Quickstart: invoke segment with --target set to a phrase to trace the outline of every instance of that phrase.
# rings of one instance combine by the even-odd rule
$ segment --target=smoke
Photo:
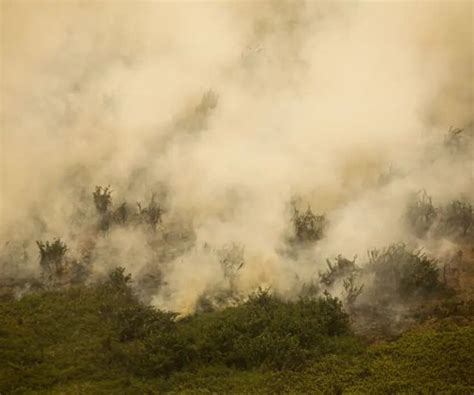
[[[441,204],[460,196],[473,197],[472,158],[450,159],[437,145],[451,125],[466,126],[472,119],[472,2],[251,2],[6,2],[2,3],[2,69],[0,241],[64,238],[74,257],[80,257],[83,244],[92,243],[93,272],[98,275],[119,264],[138,277],[153,267],[160,267],[161,281],[149,299],[155,305],[184,312],[193,311],[200,297],[211,290],[230,287],[215,250],[234,243],[245,248],[245,262],[231,286],[244,294],[261,285],[287,296],[317,273],[327,256],[364,254],[369,249],[398,241],[421,242],[408,234],[401,218],[410,194],[424,188]],[[107,235],[96,235],[91,193],[96,185],[112,185],[114,203],[148,201],[154,192],[166,208],[162,226],[170,234],[191,233],[171,249],[160,232],[151,233],[135,227],[111,230]],[[329,225],[324,238],[309,250],[291,259],[283,252],[291,230],[289,202],[296,197],[315,212],[327,214]],[[29,243],[24,270],[34,270],[38,263],[34,243]],[[392,165],[400,175],[381,185],[379,178]]]

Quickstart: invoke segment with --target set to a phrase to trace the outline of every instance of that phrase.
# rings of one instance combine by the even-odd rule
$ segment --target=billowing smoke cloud
[[[15,240],[65,239],[75,257],[94,235],[95,222],[91,193],[96,185],[111,185],[116,203],[150,200],[152,191],[166,208],[162,227],[192,234],[182,252],[162,252],[169,241],[158,232],[152,236],[138,228],[114,229],[95,240],[92,255],[94,273],[100,274],[119,264],[136,276],[159,266],[161,282],[149,298],[156,305],[185,312],[193,310],[199,298],[213,289],[236,287],[243,293],[265,285],[289,296],[301,283],[317,273],[327,256],[364,254],[368,249],[401,240],[420,243],[409,239],[401,218],[410,194],[424,188],[440,203],[473,193],[472,160],[444,158],[438,143],[451,125],[466,126],[472,119],[473,70],[472,63],[472,2],[464,2],[246,2],[2,2],[2,87],[0,239],[2,246]],[[294,259],[282,252],[291,231],[289,202],[296,197],[317,212],[326,213],[329,225],[324,237],[314,248]],[[230,245],[244,246],[245,262],[230,286],[215,250]],[[27,244],[26,270],[39,266],[35,244]],[[379,177],[393,165],[399,176],[382,185]]]

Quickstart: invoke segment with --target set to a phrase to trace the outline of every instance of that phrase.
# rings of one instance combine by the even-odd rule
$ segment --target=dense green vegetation
[[[469,318],[455,321],[445,320],[410,331],[394,342],[370,345],[352,333],[349,318],[342,308],[341,302],[327,294],[317,298],[306,298],[293,302],[280,301],[267,290],[260,290],[239,306],[197,314],[180,320],[174,313],[160,311],[139,302],[130,286],[131,278],[118,268],[103,282],[89,286],[84,285],[28,295],[19,300],[3,300],[0,305],[0,393],[44,392],[53,393],[135,393],[169,391],[185,392],[248,393],[416,393],[473,393],[474,383],[471,373],[474,363],[474,330]],[[472,312],[464,309],[462,314],[469,317]]]

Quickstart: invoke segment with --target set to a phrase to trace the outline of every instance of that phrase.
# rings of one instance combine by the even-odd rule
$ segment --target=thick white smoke
[[[156,305],[185,312],[193,310],[201,294],[222,286],[226,280],[216,256],[202,246],[217,248],[234,243],[245,247],[245,263],[233,285],[246,293],[260,285],[269,286],[283,294],[291,295],[298,283],[315,275],[327,256],[364,254],[368,249],[408,238],[401,218],[409,195],[424,187],[439,204],[460,196],[473,197],[472,161],[445,160],[436,144],[451,125],[466,126],[472,118],[473,69],[472,64],[472,2],[464,2],[208,2],[27,2],[3,1],[2,6],[2,72],[0,241],[64,238],[75,255],[93,232],[93,210],[83,208],[95,185],[112,185],[114,199],[132,201],[149,199],[151,191],[160,192],[167,209],[163,226],[173,227],[173,221],[191,223],[195,233],[194,246],[187,253],[166,261],[148,248],[150,236],[137,229],[116,229],[96,242],[93,258],[97,274],[119,264],[136,275],[154,264],[162,266],[164,284],[152,299]],[[317,211],[326,213],[329,223],[325,238],[296,262],[280,254],[290,226],[289,202],[296,196]],[[381,187],[378,177],[392,165],[402,176]],[[30,268],[38,266],[34,243],[28,245]]]

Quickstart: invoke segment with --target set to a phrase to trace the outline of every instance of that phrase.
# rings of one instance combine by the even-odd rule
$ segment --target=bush
[[[36,241],[40,254],[40,265],[44,279],[49,283],[53,282],[65,273],[66,265],[65,256],[68,250],[67,245],[58,238],[51,243],[48,241],[45,242],[41,241]]]
[[[474,212],[471,204],[468,202],[458,200],[454,200],[445,207],[440,210],[440,219],[437,232],[439,234],[456,237],[465,237],[472,230],[474,221]]]
[[[115,209],[112,215],[112,216],[114,223],[122,225],[126,224],[129,218],[130,214],[130,210],[126,202],[123,202],[120,206]]]
[[[153,194],[147,207],[142,207],[141,203],[137,202],[138,212],[138,217],[140,220],[142,222],[149,225],[154,231],[157,225],[161,223],[162,219],[163,210],[161,206],[155,201],[155,197]]]
[[[369,263],[365,270],[375,276],[370,288],[370,292],[382,300],[395,302],[400,298],[408,298],[416,296],[427,296],[443,289],[443,286],[439,279],[439,270],[435,261],[431,260],[424,254],[419,251],[409,251],[404,244],[395,244],[381,251],[375,250],[369,252]]]
[[[328,259],[326,260],[328,268],[326,272],[319,274],[320,279],[321,283],[328,287],[334,284],[335,282],[353,274],[354,273],[359,270],[355,264],[356,257],[352,261],[340,255],[336,257],[334,264]]]
[[[184,352],[180,352],[180,341],[177,331],[177,325],[175,321],[177,314],[168,312],[163,312],[153,308],[136,303],[123,308],[119,308],[115,317],[116,332],[118,336],[118,342],[112,345],[112,351],[115,358],[130,371],[141,376],[154,376],[180,370],[184,365],[182,358]],[[185,343],[182,348],[187,348]],[[189,353],[184,353],[186,358]]]
[[[309,358],[317,358],[335,350],[337,337],[350,334],[348,316],[343,312],[341,302],[329,295],[316,299],[302,299],[294,303],[281,301],[266,290],[261,290],[250,296],[246,303],[220,311],[190,318],[186,324],[186,329],[195,343],[198,357],[201,363],[222,363],[228,366],[242,369],[260,367],[284,368],[293,369],[305,364]]]
[[[110,186],[106,187],[96,186],[93,195],[94,203],[97,210],[100,214],[104,214],[108,212],[109,209],[112,204],[111,192]]]
[[[95,190],[93,193],[93,198],[96,209],[99,215],[99,219],[98,226],[99,230],[106,232],[109,228],[111,224],[112,219],[112,215],[110,211],[111,205],[112,207],[112,202],[110,186],[106,187],[96,186]]]
[[[415,235],[422,238],[430,229],[436,220],[437,215],[437,211],[433,205],[431,197],[427,195],[426,191],[423,190],[416,194],[408,206],[405,218],[408,225]]]
[[[298,243],[306,244],[307,243],[312,243],[322,239],[324,230],[326,226],[326,220],[324,215],[315,215],[312,211],[309,205],[305,212],[300,212],[295,206],[292,221],[293,224],[295,241]]]
[[[271,393],[303,393],[317,391],[328,393],[362,393],[421,392],[470,393],[474,387],[472,376],[474,333],[471,326],[459,326],[450,321],[436,325],[432,323],[404,335],[396,341],[369,346],[351,335],[347,315],[342,311],[340,301],[327,295],[316,299],[303,299],[296,302],[284,302],[265,290],[259,290],[242,305],[216,312],[200,314],[176,321],[176,314],[157,310],[139,303],[130,290],[131,277],[118,267],[103,282],[89,287],[83,286],[28,295],[19,300],[0,302],[0,393],[151,393],[160,392]],[[460,314],[457,306],[453,314]]]

